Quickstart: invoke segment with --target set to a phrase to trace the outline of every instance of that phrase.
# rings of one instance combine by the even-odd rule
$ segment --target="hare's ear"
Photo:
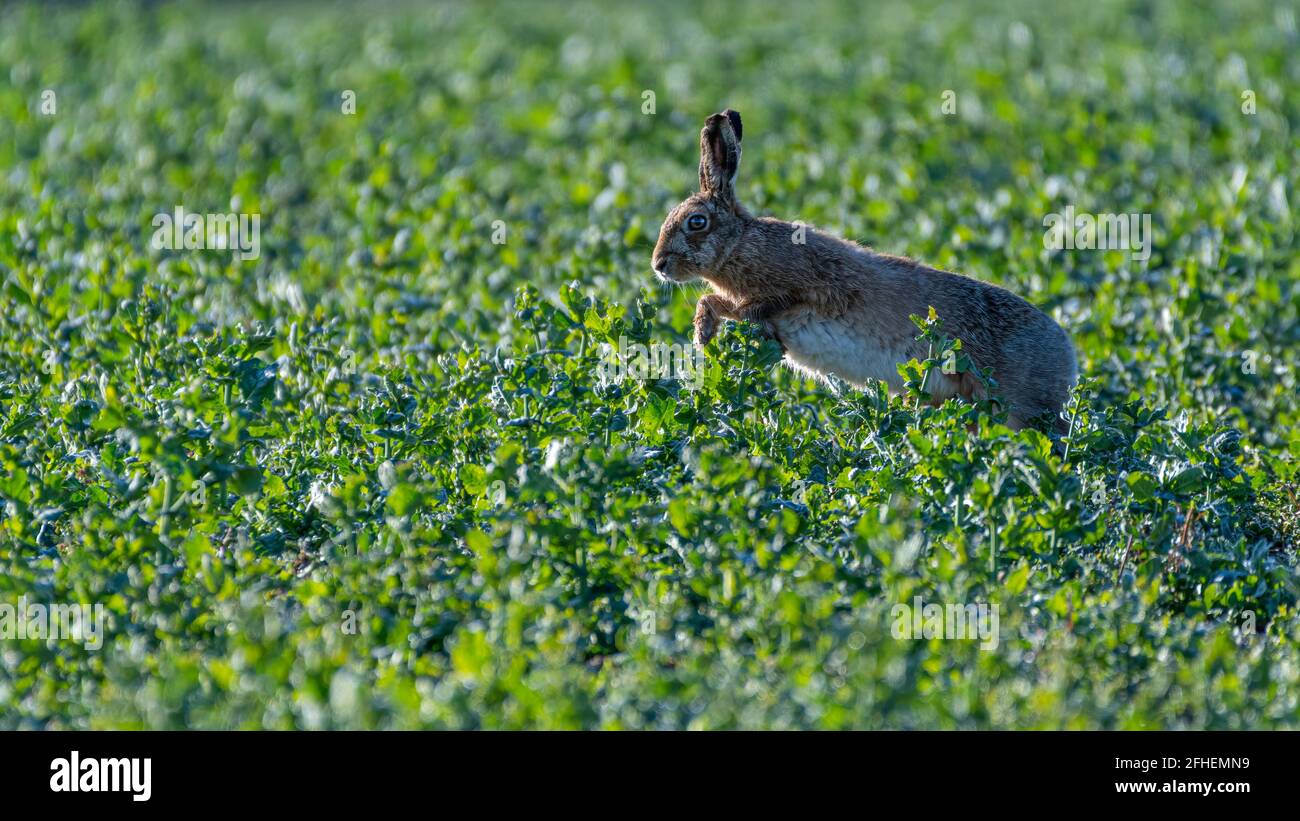
[[[706,121],[700,137],[701,154],[699,172],[701,191],[734,203],[734,184],[741,156],[741,143],[742,125],[739,113],[728,109],[722,113],[711,115]]]

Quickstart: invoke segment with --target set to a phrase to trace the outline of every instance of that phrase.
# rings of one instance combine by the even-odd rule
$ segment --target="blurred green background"
[[[1263,727],[1300,725],[1295,608],[1300,280],[1296,225],[1300,50],[1296,3],[804,3],[107,4],[84,7],[4,6],[0,18],[0,600],[100,601],[112,615],[104,648],[12,638],[0,643],[0,727]],[[697,290],[660,288],[648,265],[662,215],[695,187],[699,125],[724,106],[744,113],[746,150],[737,190],[748,207],[1012,288],[1061,322],[1075,341],[1085,383],[1069,410],[1075,427],[1064,453],[953,408],[918,409],[911,397],[814,384],[773,366],[772,347],[733,326],[710,352],[704,388],[692,393],[670,380],[608,384],[597,377],[602,343],[685,343]],[[261,214],[261,257],[151,249],[152,216],[174,209]],[[964,641],[893,639],[890,609],[919,595],[932,602],[999,602],[1002,640],[993,652]],[[1043,218],[1066,208],[1152,215],[1153,254],[1045,250]]]

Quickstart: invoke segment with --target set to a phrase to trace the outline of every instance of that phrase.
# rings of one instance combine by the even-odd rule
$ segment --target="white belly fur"
[[[902,381],[897,372],[897,365],[911,358],[904,341],[887,341],[873,334],[864,333],[859,327],[841,320],[830,320],[806,314],[778,317],[773,323],[781,340],[786,346],[785,362],[796,369],[818,376],[832,374],[854,385],[863,386],[873,379],[885,381],[894,390],[902,389]]]

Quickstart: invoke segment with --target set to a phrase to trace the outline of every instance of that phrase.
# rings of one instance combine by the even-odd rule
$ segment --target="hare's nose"
[[[652,259],[652,268],[656,275],[666,280],[669,276],[669,267],[667,257],[656,255]]]

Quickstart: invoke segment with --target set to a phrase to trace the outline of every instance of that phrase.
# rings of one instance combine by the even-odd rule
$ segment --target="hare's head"
[[[700,136],[699,191],[670,211],[663,224],[652,258],[652,266],[659,279],[674,282],[687,282],[715,271],[732,255],[749,217],[736,200],[734,185],[740,160],[742,128],[740,114],[729,109],[708,117]]]

